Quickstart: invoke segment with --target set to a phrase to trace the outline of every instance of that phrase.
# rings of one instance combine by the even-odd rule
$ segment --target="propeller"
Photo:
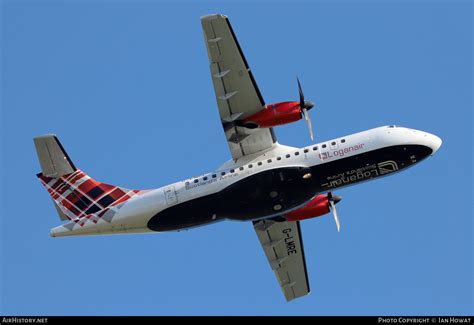
[[[333,197],[332,192],[328,192],[328,194],[327,196],[330,208],[332,211],[337,228],[338,232],[340,232],[340,222],[339,218],[337,214],[336,205],[342,198],[339,196],[334,196]]]
[[[311,140],[313,141],[314,139],[312,125],[309,115],[308,111],[312,108],[314,107],[314,103],[311,101],[307,101],[304,99],[304,95],[302,89],[301,84],[298,77],[297,76],[297,81],[299,93],[300,103],[300,112],[302,116],[305,119],[308,126],[309,131]]]

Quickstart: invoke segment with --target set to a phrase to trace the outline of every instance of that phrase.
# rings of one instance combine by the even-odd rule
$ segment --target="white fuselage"
[[[128,201],[119,208],[112,222],[101,221],[71,231],[61,226],[52,229],[51,236],[58,236],[127,233],[132,233],[184,229],[226,219],[245,220],[238,217],[233,217],[226,206],[212,210],[213,200],[223,200],[217,195],[225,190],[231,191],[234,187],[240,196],[245,189],[239,189],[238,183],[255,177],[255,182],[262,182],[258,176],[271,171],[283,171],[290,168],[308,168],[316,179],[324,170],[324,179],[318,180],[311,196],[306,198],[306,191],[301,201],[277,211],[257,212],[254,214],[265,213],[265,215],[248,216],[248,220],[283,215],[300,207],[312,197],[324,191],[330,190],[398,171],[425,158],[425,155],[433,154],[441,145],[441,141],[438,137],[425,132],[402,127],[384,126],[301,148],[288,147],[277,143],[263,154],[246,156],[235,161],[230,160],[213,172],[191,178],[148,191]],[[161,217],[180,219],[182,213],[193,213],[193,205],[198,210],[211,205],[194,220],[184,221],[182,229],[179,222],[167,221],[167,225],[160,228],[160,213],[181,207],[176,217],[169,215]],[[409,155],[400,158],[402,162],[397,162],[398,157],[407,148],[429,148],[428,152],[418,150]],[[231,204],[246,204],[250,199],[246,198]],[[365,161],[370,156],[371,161],[361,165],[358,158]],[[393,151],[383,151],[385,148],[400,148]],[[200,221],[202,213],[210,215]],[[215,202],[216,206],[221,206],[223,202]],[[261,201],[252,203],[258,205]],[[233,209],[240,209],[238,205]],[[372,168],[372,159],[375,163]],[[390,155],[397,156],[392,159]]]

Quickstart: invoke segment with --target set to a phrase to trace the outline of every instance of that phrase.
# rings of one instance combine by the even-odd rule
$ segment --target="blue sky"
[[[473,314],[472,97],[472,1],[321,1],[236,2],[82,1],[5,1],[1,1],[1,196],[0,314],[111,315],[296,315]],[[131,188],[153,188],[212,170],[230,157],[218,116],[199,17],[216,11],[228,15],[267,103],[297,99],[296,74],[300,77],[307,98],[316,102],[317,108],[311,111],[316,139],[320,141],[387,124],[396,124],[424,130],[440,136],[445,141],[436,155],[415,167],[394,176],[337,191],[344,199],[338,206],[343,228],[339,235],[331,217],[316,218],[301,223],[312,292],[308,297],[286,303],[250,223],[226,222],[178,233],[71,238],[49,238],[49,230],[60,223],[53,205],[34,175],[40,170],[31,138],[44,133],[57,133],[76,165],[98,180]],[[275,130],[280,143],[295,146],[310,144],[306,126],[302,121]]]

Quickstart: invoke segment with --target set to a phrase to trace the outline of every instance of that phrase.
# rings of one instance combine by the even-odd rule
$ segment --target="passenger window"
[[[322,148],[326,148],[326,144],[324,144],[323,143]]]
[[[216,178],[216,176],[218,175],[214,174],[213,173],[212,178]]]
[[[240,167],[239,169],[240,171],[244,170],[244,167]]]
[[[195,178],[194,183],[198,183],[198,179],[196,179]]]
[[[260,166],[262,165],[262,162],[258,162],[257,165]]]
[[[289,158],[290,158],[290,154],[288,154],[284,157]]]
[[[281,157],[277,157],[278,162],[280,159],[281,161]]]
[[[231,168],[230,173],[234,173],[234,169],[232,169]]]
[[[299,152],[295,152],[295,156],[298,156],[299,154]]]
[[[225,172],[221,172],[221,174],[223,177],[226,173]]]
[[[313,152],[314,151],[318,150],[318,146],[314,146],[313,148]]]
[[[304,149],[304,153],[308,153],[309,150],[308,149]]]
[[[252,168],[253,166],[254,165],[250,164],[249,163],[248,168]]]
[[[345,143],[345,139],[343,139],[342,138],[341,143]]]
[[[203,177],[203,179],[205,182],[208,178],[207,177]]]
[[[267,162],[270,163],[272,162],[272,159],[268,159]]]
[[[336,145],[336,143],[334,140],[332,143],[331,141],[331,145],[334,145],[332,146]]]

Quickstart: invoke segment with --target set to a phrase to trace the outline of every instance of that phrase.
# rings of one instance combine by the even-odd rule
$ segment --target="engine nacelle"
[[[330,207],[329,200],[327,195],[317,195],[309,202],[305,206],[301,208],[286,214],[285,216],[288,221],[297,221],[312,218],[318,217],[326,214],[330,212]]]
[[[301,113],[300,102],[282,102],[268,105],[262,110],[238,122],[240,125],[249,128],[270,128],[275,126],[282,125],[294,122],[299,120],[302,118]]]

